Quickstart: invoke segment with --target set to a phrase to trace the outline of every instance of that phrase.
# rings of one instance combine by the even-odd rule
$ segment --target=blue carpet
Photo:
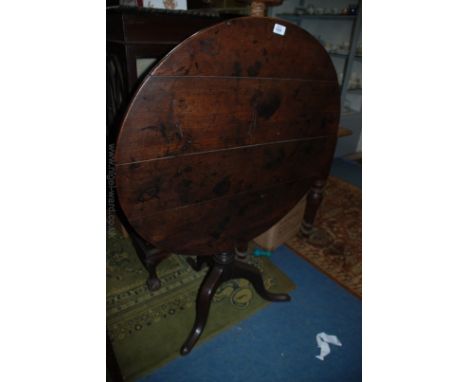
[[[357,162],[348,160],[341,158],[335,158],[333,161],[331,171],[331,175],[342,179],[352,184],[357,187],[361,188],[362,182],[362,167]]]
[[[284,246],[273,252],[272,261],[295,282],[298,287],[291,293],[292,301],[288,303],[272,303],[251,317],[210,340],[195,347],[190,355],[178,358],[142,380],[146,382],[268,382],[291,381],[348,382],[361,381],[361,301],[319,271]],[[314,357],[320,353],[315,340],[316,333],[323,332],[337,335],[344,346],[340,347],[332,346],[332,352],[322,362]]]

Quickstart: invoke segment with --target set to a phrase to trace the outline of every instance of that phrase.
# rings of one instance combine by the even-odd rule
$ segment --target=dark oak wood
[[[187,261],[188,263],[192,268],[194,270],[197,272],[200,271],[207,262],[207,259],[210,257],[202,256],[197,256],[195,261],[193,258],[187,258]]]
[[[116,182],[120,203],[131,225],[148,243],[179,253],[202,255],[233,251],[237,242],[245,242],[266,230],[282,217],[310,188],[314,182],[327,178],[337,136],[340,105],[336,74],[327,53],[313,37],[293,24],[285,23],[287,31],[284,37],[273,33],[275,19],[247,17],[234,19],[203,30],[183,42],[155,67],[137,92],[124,119],[116,148]]]
[[[153,246],[142,239],[137,233],[132,230],[128,231],[139,258],[142,263],[145,267],[148,273],[147,286],[150,291],[155,291],[161,287],[161,282],[156,273],[157,267],[160,263],[170,255],[170,253],[166,251],[158,249]]]
[[[194,155],[180,155],[160,160],[144,161],[128,166],[122,166],[120,170],[122,177],[128,185],[120,195],[120,200],[128,206],[126,213],[129,219],[138,219],[156,212],[223,197],[234,196],[241,193],[252,192],[307,177],[322,178],[326,177],[331,154],[335,144],[335,138],[329,136],[324,139],[297,140],[286,142],[278,142],[259,146],[254,145],[244,146],[230,150],[210,151]]]
[[[301,226],[301,234],[308,236],[312,231],[313,223],[319,207],[321,203],[323,197],[323,193],[325,186],[325,181],[321,179],[315,182],[312,188],[307,197],[306,208]]]
[[[249,241],[263,232],[283,217],[309,190],[311,179],[307,178],[299,182],[295,181],[264,189],[228,197],[223,197],[199,203],[162,211],[132,220],[132,226],[158,248],[171,248],[172,252],[189,255],[212,255],[216,253],[233,251],[238,244]]]
[[[225,15],[221,16],[209,11],[171,12],[155,9],[127,7],[107,8],[107,47],[108,53],[118,56],[121,61],[122,67],[125,74],[125,79],[128,92],[132,93],[138,82],[136,58],[153,58],[160,60],[176,46],[194,33],[211,25],[217,24],[224,19],[229,19],[235,15]]]
[[[133,230],[155,256],[146,254],[143,258],[150,275],[149,287],[159,287],[153,265],[169,252],[199,257],[191,265],[199,271],[205,262],[211,267],[198,295],[197,316],[192,332],[181,351],[185,355],[194,345],[204,328],[213,294],[220,283],[231,278],[241,277],[250,280],[260,296],[273,301],[288,301],[288,295],[272,295],[264,287],[260,274],[254,268],[234,260],[234,253],[245,250],[247,242],[265,231],[278,221],[310,190],[307,217],[313,220],[320,201],[321,192],[328,176],[337,138],[340,108],[339,88],[333,64],[322,46],[309,34],[295,25],[274,19],[258,17],[246,17],[233,19],[200,31],[180,44],[153,69],[138,89],[123,120],[116,147],[116,187],[121,208]],[[272,33],[276,22],[286,26],[285,36]]]
[[[288,294],[280,293],[272,293],[267,290],[264,285],[261,274],[255,267],[246,263],[235,260],[235,254],[230,254],[222,253],[209,258],[206,261],[210,264],[210,269],[202,283],[199,290],[197,299],[196,318],[191,332],[181,349],[181,354],[185,355],[189,353],[200,337],[203,331],[207,321],[211,301],[217,289],[222,283],[232,279],[244,278],[250,281],[256,292],[263,298],[268,301],[275,302],[286,302],[292,300]],[[193,265],[195,270],[200,270],[205,260],[198,256],[196,265]]]
[[[182,77],[152,76],[146,80],[145,86],[140,89],[124,121],[124,126],[119,139],[125,142],[125,146],[119,146],[116,157],[116,163],[123,164],[181,154],[287,140],[336,135],[339,115],[339,90],[336,83],[320,82],[296,79],[288,79],[213,77]]]
[[[227,14],[221,16],[209,11],[174,12],[145,8],[123,7],[113,7],[107,9],[107,98],[107,135],[109,144],[115,143],[119,123],[128,105],[130,97],[139,82],[137,72],[137,59],[142,58],[152,58],[159,61],[176,46],[181,42],[199,30],[236,16]],[[167,256],[161,251],[156,249],[139,236],[127,222],[124,215],[119,213],[119,219],[131,237],[140,259],[148,272],[147,286],[151,291],[160,288],[160,282],[156,273],[156,266]]]
[[[161,76],[223,76],[257,78],[290,79],[301,79],[309,81],[331,82],[337,86],[337,78],[330,57],[320,43],[304,30],[289,22],[265,17],[243,17],[226,21],[206,29],[190,37],[165,57],[151,74]],[[276,22],[286,26],[286,32],[284,36],[272,32]]]
[[[108,8],[106,20],[107,30],[107,70],[109,77],[107,83],[107,123],[108,139],[110,143],[115,143],[119,125],[133,93],[142,79],[138,77],[137,68],[137,60],[143,58],[150,58],[159,61],[180,43],[193,34],[202,29],[228,19],[239,16],[231,14],[220,15],[208,10],[189,11],[185,12],[123,6]]]

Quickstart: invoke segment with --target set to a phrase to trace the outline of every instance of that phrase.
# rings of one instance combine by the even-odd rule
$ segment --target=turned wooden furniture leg
[[[139,258],[142,263],[146,269],[148,273],[148,278],[146,282],[147,286],[150,291],[154,291],[158,290],[161,286],[161,282],[157,275],[156,270],[158,265],[171,254],[166,251],[163,251],[155,248],[141,239],[137,234],[131,233],[130,235],[135,248]]]
[[[235,250],[237,258],[244,259],[246,259],[248,255],[248,243],[241,243],[243,244],[238,244]]]
[[[193,258],[187,258],[187,262],[191,267],[191,268],[197,272],[201,270],[204,264],[208,262],[207,257],[205,256],[197,256],[195,261]]]
[[[223,253],[214,256],[208,261],[212,265],[200,287],[197,299],[196,314],[196,318],[191,332],[181,349],[181,354],[185,355],[189,353],[200,337],[206,324],[212,299],[217,289],[222,283],[231,279],[244,278],[251,282],[257,293],[263,298],[269,301],[276,302],[283,302],[290,301],[290,296],[286,294],[276,293],[272,293],[266,290],[261,274],[254,266],[235,260],[235,254]]]
[[[306,208],[303,220],[301,226],[301,233],[307,237],[312,231],[315,218],[323,197],[323,193],[325,186],[325,180],[317,180],[314,184],[312,188],[307,197],[307,201]]]
[[[161,286],[161,282],[157,275],[156,270],[158,265],[165,259],[170,255],[166,252],[160,252],[152,256],[147,257],[144,261],[144,265],[148,272],[148,278],[146,282],[147,286],[150,291],[154,291],[158,290]]]

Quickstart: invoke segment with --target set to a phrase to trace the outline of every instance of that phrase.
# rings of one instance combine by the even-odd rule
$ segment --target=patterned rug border
[[[161,320],[156,321],[151,318],[152,326],[149,332],[145,325],[137,320],[149,321],[144,316],[148,310],[159,312],[176,297],[183,297],[193,289],[193,295],[188,306],[191,315],[195,315],[195,307],[198,288],[192,289],[194,283],[201,283],[206,276],[207,268],[195,273],[181,256],[170,257],[160,268],[160,275],[163,285],[167,284],[166,289],[150,292],[141,293],[146,287],[146,275],[138,270],[142,267],[131,246],[126,246],[128,240],[123,238],[115,238],[116,243],[108,243],[107,263],[108,269],[106,292],[106,325],[109,339],[113,347],[117,360],[126,380],[131,381],[143,380],[148,375],[180,356],[177,346],[166,347],[167,352],[154,352],[154,361],[148,362],[150,358],[140,357],[137,353],[152,345],[144,340],[139,347],[135,347],[143,331],[137,333],[132,328],[132,332],[124,338],[118,337],[122,329],[126,330],[128,325],[138,324],[146,330],[146,336],[157,334],[152,327],[156,324],[167,333],[174,328]],[[221,293],[223,297],[216,302],[216,295],[210,310],[210,318],[216,318],[213,312],[222,308],[233,310],[234,318],[227,320],[218,314],[218,319],[208,323],[198,345],[201,345],[225,331],[231,329],[268,306],[269,302],[260,298],[246,279],[244,284],[233,279],[228,284],[239,284],[227,294]],[[265,285],[274,292],[289,292],[298,286],[275,264],[269,258],[249,257],[246,261],[255,266],[263,275]],[[247,310],[232,302],[236,294],[241,298],[242,293],[236,293],[244,290],[250,291],[249,306]],[[193,318],[188,320],[178,316],[177,321],[184,329],[179,347],[186,338],[193,324]],[[179,285],[172,275],[176,273],[186,277],[194,274],[198,277],[188,277],[189,280]],[[128,281],[129,289],[122,288],[123,281]],[[181,263],[188,272],[179,272]],[[157,340],[164,340],[164,336],[156,335]],[[122,278],[115,277],[120,269]],[[178,263],[170,262],[173,257]],[[137,354],[136,362],[133,354]],[[137,337],[130,338],[136,333]],[[236,309],[232,309],[236,305]]]
[[[357,186],[349,181],[346,180],[338,177],[336,176],[330,175],[328,179],[334,181],[352,189],[356,189],[357,190],[362,194],[362,188],[358,186]]]
[[[289,245],[289,240],[282,244],[289,249],[301,258],[305,260],[313,267],[323,274],[325,275],[350,293],[357,298],[362,301],[362,283],[361,286],[361,293],[358,292],[351,287],[347,285],[331,272],[315,262],[311,259],[305,254],[294,248],[293,244]],[[338,177],[334,176],[330,176],[328,180],[332,180],[338,184],[345,189],[352,190],[350,191],[354,192],[358,191],[361,195],[362,199],[362,191],[361,187],[355,185],[348,181]],[[362,251],[361,253],[361,264],[362,262]],[[299,238],[299,234],[294,238]],[[362,215],[362,209],[361,212]]]
[[[304,255],[303,255],[294,249],[286,243],[282,244],[289,249],[292,252],[301,258],[305,260],[313,267],[317,270],[325,275],[333,281],[352,294],[353,296],[362,301],[362,297],[353,290],[341,282],[332,275],[314,263]]]
[[[172,353],[165,358],[156,366],[151,366],[147,367],[136,373],[131,375],[124,379],[124,381],[133,382],[143,382],[150,379],[151,375],[171,362],[181,357],[180,353],[174,352],[176,353]],[[202,336],[197,342],[197,346],[199,347],[210,340],[224,332],[229,330],[239,325],[243,320],[248,319],[259,313],[263,309],[270,305],[272,303],[267,301],[264,305],[260,305],[254,308],[250,311],[249,315],[242,320],[229,323],[225,326],[221,328],[215,330]]]

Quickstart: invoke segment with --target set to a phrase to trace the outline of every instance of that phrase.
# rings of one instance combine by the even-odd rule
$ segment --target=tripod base
[[[206,324],[212,299],[218,287],[224,282],[233,279],[243,278],[248,280],[260,296],[266,300],[273,302],[285,302],[291,299],[288,294],[272,293],[266,290],[261,274],[258,269],[251,265],[235,260],[235,254],[224,253],[210,257],[198,257],[196,263],[190,260],[190,264],[196,271],[200,270],[204,262],[210,264],[210,269],[207,274],[200,287],[198,294],[196,308],[196,318],[191,332],[181,349],[181,354],[185,355],[189,353],[197,342],[203,331]]]

